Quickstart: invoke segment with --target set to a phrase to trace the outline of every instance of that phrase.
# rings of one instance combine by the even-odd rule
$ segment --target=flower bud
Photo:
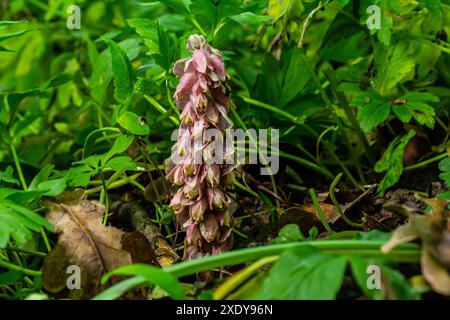
[[[205,212],[208,208],[208,202],[206,198],[203,198],[195,203],[190,209],[190,215],[194,220],[199,222],[204,220],[204,214]]]
[[[212,186],[216,186],[219,184],[220,180],[220,169],[218,165],[216,164],[209,164],[211,165],[206,165],[206,179],[209,185]]]

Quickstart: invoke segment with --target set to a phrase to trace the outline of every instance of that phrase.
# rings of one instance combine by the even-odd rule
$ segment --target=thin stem
[[[40,227],[41,236],[42,236],[47,252],[50,252],[51,250],[51,248],[49,240],[43,227]]]
[[[301,125],[307,131],[313,135],[313,136],[318,137],[318,134],[312,129],[301,121],[296,117],[289,113],[267,104],[250,98],[242,97],[241,98],[248,103],[262,108],[268,110],[285,118],[298,125]],[[323,141],[323,143],[327,149],[327,150],[339,165],[342,169],[351,182],[353,183],[355,187],[360,188],[358,183],[344,164],[335,153],[333,150],[333,146],[328,143],[327,141]],[[331,179],[334,179],[334,175],[330,174],[328,177]],[[324,172],[322,169],[318,172]],[[280,150],[279,155],[282,156]]]
[[[265,166],[268,173],[270,179],[273,192],[276,196],[278,196],[278,192],[274,175],[272,171],[270,166],[267,164],[269,163],[266,157],[260,152],[259,156],[262,163]],[[247,127],[236,111],[232,108],[231,109],[232,113],[238,121],[241,127],[245,129],[247,132],[248,128]],[[254,145],[255,149],[258,148],[257,144],[253,136],[249,135],[250,142]],[[277,205],[277,209],[281,208],[280,207],[280,201],[277,199],[275,199]]]
[[[8,262],[1,260],[0,261],[0,267],[8,269],[14,271],[20,271],[24,273],[25,274],[32,276],[41,276],[41,272],[25,268]]]
[[[334,175],[327,169],[320,166],[314,163],[299,157],[290,154],[282,151],[279,151],[279,156],[288,159],[290,159],[304,166],[314,170],[331,179],[333,179]]]
[[[24,254],[33,255],[38,256],[45,257],[47,254],[43,252],[34,251],[32,250],[28,250],[20,248],[10,247],[12,248],[5,248],[6,251],[13,251],[18,252]]]
[[[310,188],[309,191],[310,195],[317,213],[319,213],[318,214],[323,225],[328,233],[330,234],[334,233],[327,221],[327,219],[322,210],[319,203],[315,192],[313,188]]]
[[[112,183],[108,187],[108,189],[113,189],[121,187],[130,183],[130,180],[136,180],[142,173],[143,172],[139,173],[138,173],[124,179],[119,180]],[[85,190],[85,195],[90,195],[95,194],[102,191],[103,186],[98,186],[93,188]]]
[[[277,114],[297,124],[301,124],[301,122],[299,118],[287,112],[273,106],[260,101],[249,98],[250,97],[239,96],[246,102],[252,105],[257,106],[270,111],[273,113]]]
[[[213,296],[213,300],[222,300],[230,293],[253,275],[254,273],[267,264],[273,263],[279,259],[279,256],[270,256],[261,259],[255,262],[246,268],[240,271],[226,281],[215,290]]]
[[[318,240],[310,241],[295,242],[242,249],[236,250],[213,256],[209,256],[201,258],[178,263],[164,269],[177,278],[194,274],[200,272],[217,268],[244,263],[266,257],[271,256],[279,255],[287,250],[308,247],[313,247],[327,254],[348,254],[348,252],[358,255],[390,258],[397,262],[406,262],[415,263],[420,261],[421,249],[418,245],[409,243],[400,245],[394,248],[390,252],[386,253],[381,252],[380,248],[386,242],[380,241],[352,240]],[[117,284],[107,289],[95,297],[94,300],[113,299],[118,298],[127,291],[133,288],[148,284],[146,278],[138,275]],[[120,269],[127,267],[125,266],[115,270],[105,275],[101,282],[104,283],[112,276],[116,274],[120,274]]]
[[[440,160],[450,155],[446,152],[439,155],[429,159],[423,161],[406,167],[405,166],[404,171],[407,171],[417,169],[425,166],[429,164]]]
[[[107,223],[108,216],[109,212],[109,202],[108,191],[107,187],[103,174],[101,174],[102,188],[101,198],[103,194],[103,198],[104,196],[105,211],[103,221],[103,225],[106,225]]]
[[[23,173],[18,156],[14,145],[14,141],[10,141],[10,147],[13,158],[15,165],[19,178],[22,187],[24,191],[28,191],[28,189]]]
[[[334,204],[343,220],[348,224],[354,227],[361,228],[363,224],[353,222],[346,216],[336,198],[334,193],[336,186],[341,178],[343,173],[339,173],[334,180],[330,186],[329,193],[331,199],[333,203]]]
[[[152,97],[148,95],[144,95],[144,97],[148,102],[154,106],[157,111],[164,115],[168,115],[169,111],[166,109],[160,104]],[[180,122],[177,118],[169,115],[169,119],[171,120],[174,125],[179,126]]]
[[[308,70],[310,74],[313,81],[317,87],[322,98],[322,99],[338,125],[341,131],[348,149],[353,160],[354,164],[359,173],[363,171],[359,169],[359,162],[355,155],[352,151],[349,142],[349,140],[345,132],[342,122],[338,116],[337,116],[333,105],[322,85],[319,78],[308,61],[304,55],[301,56],[302,61]],[[354,178],[350,172],[340,160],[338,162],[343,170],[354,185],[355,185],[358,189],[359,185]]]
[[[234,181],[234,185],[246,192],[257,198],[261,198],[260,195],[255,192],[249,188],[245,186],[236,180]]]

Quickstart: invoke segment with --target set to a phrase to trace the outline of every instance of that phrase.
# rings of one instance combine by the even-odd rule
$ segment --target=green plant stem
[[[332,173],[329,170],[314,163],[299,157],[290,154],[282,151],[279,151],[279,156],[288,159],[292,160],[302,165],[320,173],[326,177],[333,179],[334,177]]]
[[[255,106],[257,106],[270,111],[283,117],[298,125],[300,125],[316,137],[318,137],[317,133],[306,125],[296,117],[289,113],[267,104],[253,99],[241,96],[244,101]],[[359,185],[345,165],[334,152],[332,146],[327,141],[323,141],[323,145],[324,144],[328,151],[338,164],[352,183],[353,183],[355,187],[359,188]],[[330,174],[329,178],[334,180],[334,175]],[[280,150],[278,155],[282,156]]]
[[[0,267],[8,269],[14,271],[20,271],[24,273],[25,274],[32,276],[41,276],[41,272],[39,271],[31,270],[14,264],[1,260],[0,261]]]
[[[235,179],[234,184],[235,186],[244,191],[248,193],[257,198],[261,198],[260,195],[249,188],[245,186],[236,180]]]
[[[108,190],[105,179],[104,180],[103,173],[101,173],[102,189],[100,196],[100,202],[105,204],[105,211],[103,221],[103,225],[106,225],[107,223],[108,216],[109,212],[109,203]]]
[[[182,262],[163,269],[177,278],[194,274],[200,272],[213,269],[257,260],[265,257],[279,255],[287,250],[294,249],[299,249],[305,247],[313,247],[327,254],[338,255],[351,253],[355,255],[390,258],[397,262],[401,262],[416,263],[420,261],[421,249],[418,245],[409,243],[400,245],[396,247],[388,253],[381,252],[380,248],[386,242],[380,241],[352,240],[315,240],[272,245],[235,250],[218,255],[201,258]],[[94,300],[113,299],[120,297],[121,295],[132,288],[146,285],[147,281],[143,276],[135,276],[107,289],[95,297]],[[108,273],[103,277],[102,282],[104,283],[115,273]]]
[[[46,234],[46,232],[42,226],[40,228],[41,235],[43,239],[47,252],[50,252],[51,250],[51,248],[49,240]]]
[[[240,96],[245,102],[250,104],[267,110],[270,111],[275,114],[279,115],[284,118],[289,120],[294,123],[298,124],[302,124],[302,122],[299,117],[295,117],[295,116],[287,112],[273,106],[257,100],[255,100],[251,98],[240,95]]]
[[[206,32],[204,30],[200,25],[196,19],[194,18],[196,17],[191,17],[190,19],[191,21],[201,34],[205,37],[207,36]]]
[[[144,95],[144,98],[151,104],[155,107],[155,109],[161,113],[161,114],[166,115],[170,112],[167,110],[152,97],[147,95]],[[169,115],[169,119],[171,120],[174,125],[179,126],[180,122],[177,118]]]
[[[45,257],[47,254],[43,252],[34,251],[32,250],[28,250],[20,248],[10,247],[12,248],[5,248],[6,251],[12,251],[24,254],[33,255],[43,257]]]
[[[178,108],[176,106],[173,100],[169,86],[167,77],[165,83],[166,88],[167,98],[172,109],[177,116],[180,117],[180,112]]]
[[[313,188],[310,188],[309,191],[310,195],[317,213],[319,213],[318,214],[323,225],[327,232],[330,234],[334,233],[327,221],[327,219],[322,210],[319,203],[315,192]]]
[[[261,153],[259,154],[262,164],[265,166],[269,176],[271,182],[273,193],[277,196],[278,196],[278,192],[275,179],[270,166],[268,165],[268,161],[266,157]],[[231,108],[231,112],[233,115],[238,121],[240,126],[246,130],[247,132],[248,128],[242,120],[239,115],[234,109],[235,108]],[[258,148],[257,143],[252,135],[249,135],[250,142],[254,145],[255,149]],[[277,205],[277,209],[280,209],[280,201],[277,199],[275,199]]]
[[[417,169],[425,166],[431,163],[436,162],[449,156],[449,153],[446,152],[429,159],[428,159],[418,163],[408,166],[404,168],[404,171],[407,171]]]
[[[239,236],[244,239],[247,239],[248,237],[248,236],[238,230],[234,228],[233,227],[232,232],[233,232]]]
[[[10,145],[10,147],[13,158],[14,163],[18,174],[21,185],[24,191],[28,191],[28,189],[23,173],[20,163],[14,143],[11,138]]]
[[[313,81],[316,85],[323,100],[329,111],[334,118],[340,129],[345,142],[347,145],[348,152],[349,152],[354,164],[357,169],[359,174],[363,179],[362,171],[358,160],[355,154],[352,150],[349,140],[343,126],[341,119],[337,115],[335,111],[334,107],[332,103],[320,82],[320,80],[316,73],[313,69],[309,62],[304,55],[301,55],[302,62],[303,62],[311,76]],[[352,182],[355,186],[355,187],[359,188],[359,185],[353,177],[348,169],[344,165],[340,163],[341,167]]]
[[[331,199],[333,203],[337,209],[341,217],[345,222],[351,226],[358,228],[362,228],[362,224],[353,222],[346,216],[336,198],[334,192],[337,184],[342,176],[342,173],[339,173],[334,180],[330,186],[329,193]]]
[[[220,255],[197,259],[175,264],[165,269],[168,272],[177,277],[187,276],[195,273],[220,267],[253,261],[268,256],[279,255],[286,250],[311,246],[316,248],[327,254],[334,254],[344,252],[350,252],[357,255],[361,254],[366,255],[391,257],[398,262],[416,262],[420,261],[420,247],[413,244],[406,244],[400,245],[385,255],[380,251],[380,247],[386,242],[380,241],[342,240],[333,240],[329,241],[323,240],[315,241],[308,241],[258,247],[246,249],[241,249],[225,253]]]
[[[135,180],[143,173],[141,172],[139,173],[138,173],[126,178],[127,179],[121,179],[116,181],[112,183],[108,187],[108,189],[112,189],[121,187],[128,184],[130,180]],[[91,195],[102,191],[103,187],[104,186],[98,186],[93,188],[85,190],[85,195]]]
[[[215,300],[222,300],[230,293],[253,275],[257,271],[265,265],[272,263],[278,260],[280,256],[271,256],[265,257],[260,259],[244,269],[240,271],[232,277],[227,280],[214,291],[213,298]]]

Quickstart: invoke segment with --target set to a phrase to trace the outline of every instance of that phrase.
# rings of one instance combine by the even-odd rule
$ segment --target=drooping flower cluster
[[[222,146],[220,137],[208,137],[207,131],[213,129],[222,133],[233,125],[227,116],[230,103],[225,85],[227,77],[222,54],[207,44],[202,36],[192,35],[187,42],[187,49],[193,53],[191,57],[177,61],[174,66],[174,74],[181,79],[174,95],[177,106],[181,111],[180,120],[181,120],[176,143],[172,149],[172,155],[166,164],[167,179],[180,187],[172,199],[170,206],[174,211],[178,221],[186,232],[184,259],[193,259],[206,254],[216,254],[228,250],[231,246],[232,239],[231,235],[232,217],[229,209],[230,199],[226,193],[227,189],[232,188],[235,176],[233,163],[225,160],[234,158],[234,150],[228,146]],[[218,145],[221,150],[217,152]]]

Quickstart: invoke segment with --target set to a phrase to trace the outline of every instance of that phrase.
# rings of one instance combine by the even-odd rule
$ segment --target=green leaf
[[[27,30],[22,30],[17,32],[4,34],[0,35],[0,42],[2,42],[8,39],[9,39],[13,38],[18,37],[26,33],[37,29],[29,29]]]
[[[448,158],[445,158],[439,162],[439,168],[442,172],[439,177],[449,186],[450,186],[450,157],[446,157]]]
[[[191,4],[191,0],[160,0],[158,1],[183,13],[187,13],[190,12],[190,8],[189,8]]]
[[[313,299],[326,300],[335,299],[341,285],[343,279],[347,264],[345,256],[330,256],[312,248],[302,248],[295,250],[290,250],[283,253],[269,272],[267,279],[264,282],[262,291],[258,298],[263,299],[309,300]]]
[[[71,81],[72,77],[68,74],[62,73],[63,74],[58,74],[50,80],[45,85],[27,90],[19,92],[15,92],[6,94],[6,100],[12,114],[18,109],[20,103],[27,97],[32,96],[37,96],[41,97],[45,96],[50,89],[63,85],[70,81]],[[0,100],[2,97],[0,94]]]
[[[437,196],[437,198],[443,199],[450,200],[450,191],[448,191],[443,193],[442,193]]]
[[[400,104],[391,106],[393,111],[401,121],[408,124],[413,117],[419,124],[424,125],[432,129],[434,126],[435,112],[433,107],[427,104],[427,102],[435,102],[439,101],[439,98],[429,93],[416,92],[412,92],[405,95],[399,98]]]
[[[85,140],[83,150],[82,159],[83,159],[89,156],[93,153],[95,146],[95,142],[97,138],[107,131],[119,133],[121,133],[120,129],[115,127],[105,127],[103,128],[94,130],[89,133]]]
[[[175,38],[157,23],[149,19],[136,18],[132,19],[128,19],[127,22],[130,27],[134,28],[139,35],[143,38],[144,43],[149,50],[148,52],[155,61],[155,62],[167,71],[169,71],[175,61],[175,58],[178,57],[178,47],[176,43]]]
[[[403,172],[403,158],[404,150],[407,144],[416,133],[414,130],[410,130],[407,134],[401,137],[396,138],[388,147],[384,153],[382,157],[376,164],[374,168],[375,172],[382,172],[387,171],[384,177],[378,186],[377,193],[378,191],[382,197],[385,191],[390,187],[397,183],[401,176]]]
[[[124,294],[128,291],[146,282],[146,277],[136,276],[120,282],[102,292],[93,298],[92,300],[113,300],[118,298]]]
[[[371,16],[375,13],[368,13],[367,8],[372,5],[375,5],[379,7],[381,16],[380,19],[380,29],[375,29],[371,30],[372,34],[376,33],[378,39],[383,45],[388,46],[391,40],[392,30],[394,23],[393,18],[395,14],[400,12],[400,0],[362,0],[360,3],[360,15],[361,13],[360,23],[366,27],[369,16]]]
[[[385,265],[382,265],[381,272],[387,279],[389,285],[395,293],[397,299],[404,300],[420,300],[420,293],[415,290],[408,282],[405,278],[402,273]]]
[[[304,237],[301,232],[297,224],[287,224],[280,229],[278,235],[273,241],[273,243],[285,243],[294,242],[302,240],[304,240]]]
[[[115,140],[113,145],[111,148],[103,158],[102,161],[102,166],[115,155],[126,151],[133,142],[134,141],[134,137],[130,135],[121,135]]]
[[[208,24],[207,25],[210,29],[214,29],[224,18],[232,16],[236,16],[242,12],[241,1],[237,0],[192,0],[191,11],[194,15],[206,20]]]
[[[161,269],[150,265],[138,264],[133,264],[120,267],[106,274],[102,279],[102,283],[106,283],[107,280],[112,276],[118,275],[127,276],[138,276],[144,278],[150,284],[158,286],[169,294],[172,298],[177,300],[181,300],[185,299],[184,291],[180,284],[175,277]]]
[[[324,37],[322,46],[319,51],[320,56],[327,60],[343,62],[360,57],[364,56],[369,47],[369,42],[367,38],[367,33],[359,28],[351,19],[344,15],[337,15]]]
[[[66,84],[71,81],[72,81],[72,75],[71,75],[67,73],[62,73],[58,74],[50,80],[49,80],[47,84],[44,85],[42,89],[44,90],[53,88],[61,86]]]
[[[122,169],[129,170],[135,170],[137,167],[137,163],[133,162],[131,158],[127,156],[119,156],[113,158],[107,162],[106,161],[105,167],[111,168],[112,170],[117,171]]]
[[[377,300],[381,300],[381,289],[374,288],[370,289],[367,283],[370,273],[367,272],[370,265],[375,265],[381,268],[379,261],[374,261],[374,259],[365,259],[358,256],[351,256],[349,260],[351,268],[352,273],[356,282],[365,295],[373,299]]]
[[[401,41],[387,48],[381,45],[375,47],[374,60],[375,58],[376,75],[374,80],[376,91],[382,96],[389,96],[397,91],[396,86],[400,83],[413,77],[415,64],[415,58],[412,53],[408,42],[404,41]]]
[[[371,92],[367,92],[360,96],[351,103],[352,106],[359,106],[361,107],[358,112],[358,120],[360,121],[360,125],[363,131],[367,132],[376,127],[387,119],[390,113],[390,102],[382,98]]]
[[[32,231],[36,232],[40,232],[40,228],[43,227],[50,231],[54,230],[52,226],[46,219],[27,208],[20,206],[9,200],[2,200],[0,203],[0,248],[5,248],[10,238],[10,237],[19,244],[23,244],[32,238]]]
[[[123,103],[131,96],[133,88],[133,70],[130,61],[127,56],[124,50],[113,41],[108,39],[105,39],[110,51],[111,55],[112,72],[114,77],[114,97],[118,103]]]
[[[20,185],[19,181],[13,177],[13,168],[10,166],[8,166],[5,170],[4,172],[0,171],[0,181],[4,181],[4,182],[13,184],[18,185]]]
[[[1,274],[0,275],[0,285],[11,285],[13,284],[21,278],[23,274],[21,271],[8,271],[10,272],[5,272]]]
[[[29,22],[25,20],[19,21],[10,21],[2,20],[4,21],[0,21],[0,28],[10,25],[14,24],[27,23]]]
[[[278,103],[279,107],[283,107],[293,100],[303,89],[310,79],[310,74],[307,67],[304,62],[304,50],[295,48],[287,49],[283,54],[282,59],[283,65],[282,72],[283,74],[281,84],[282,87],[279,93]]]
[[[123,128],[133,134],[138,135],[145,135],[149,134],[149,128],[147,124],[143,118],[131,112],[127,111],[120,115],[120,116],[117,121]]]
[[[270,21],[272,18],[269,16],[261,15],[257,15],[251,12],[244,12],[238,15],[230,16],[229,18],[241,24],[256,25],[258,25],[264,22]]]

